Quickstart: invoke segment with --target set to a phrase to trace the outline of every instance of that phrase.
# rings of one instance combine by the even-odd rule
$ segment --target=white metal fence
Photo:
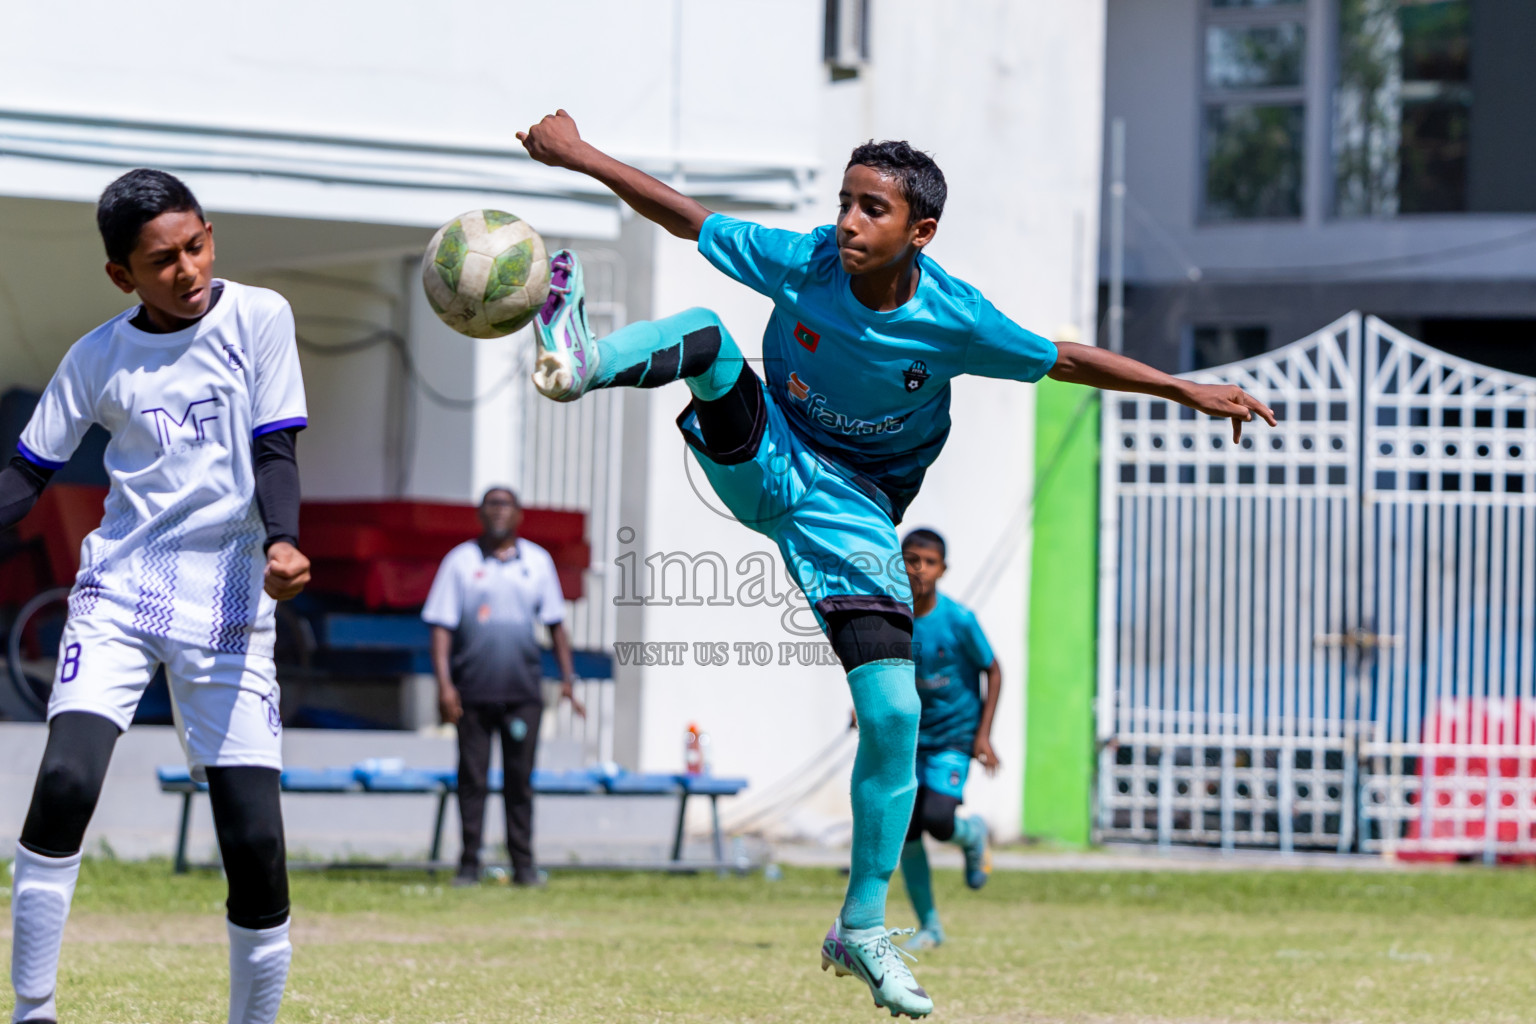
[[[1235,446],[1228,427],[1158,399],[1136,398],[1105,403],[1100,608],[1098,833],[1103,838],[1470,855],[1536,851],[1536,478],[1536,382],[1466,363],[1407,338],[1376,319],[1352,314],[1309,338],[1265,355],[1198,375],[1201,380],[1237,383],[1275,407],[1280,427],[1252,426]]]
[[[623,451],[622,420],[624,389],[596,390],[571,403],[553,402],[536,393],[528,372],[520,373],[515,384],[521,417],[518,492],[528,505],[578,510],[587,513],[587,539],[591,547],[591,564],[585,576],[585,598],[570,605],[567,626],[573,645],[582,650],[611,650],[615,621],[612,587]],[[624,264],[619,254],[610,250],[581,248],[580,252],[586,283],[586,309],[593,331],[601,337],[626,324]],[[535,346],[530,342],[526,347],[530,372]]]

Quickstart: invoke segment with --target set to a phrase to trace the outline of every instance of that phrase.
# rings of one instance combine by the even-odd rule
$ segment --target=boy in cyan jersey
[[[950,379],[966,373],[1034,382],[1045,375],[1100,387],[1155,394],[1234,421],[1234,433],[1257,413],[1273,424],[1271,411],[1233,385],[1196,385],[1094,347],[1053,343],[1014,324],[971,286],[951,276],[921,252],[934,237],[947,192],[934,161],[900,141],[857,147],[843,174],[837,222],[804,235],[722,216],[583,141],[569,115],[560,110],[517,136],[535,160],[594,176],[638,212],[678,237],[697,240],[700,252],[721,271],[773,299],[760,380],[714,312],[698,308],[658,321],[633,323],[599,341],[587,328],[581,267],[568,250],[553,254],[550,297],[534,322],[539,344],[534,383],[545,396],[567,402],[594,388],[686,382],[693,397],[678,424],[715,491],[740,521],[775,541],[846,670],[861,733],[852,778],[853,833],[849,884],[841,911],[822,943],[822,966],[863,979],[880,1007],[916,1018],[932,1012],[933,1002],[913,977],[884,922],[889,879],[898,862],[917,789],[914,766],[920,705],[913,679],[911,594],[894,529],[948,435]]]
[[[140,301],[78,340],[65,355],[20,438],[17,455],[0,474],[0,530],[22,519],[94,422],[111,433],[104,459],[110,485],[101,524],[83,543],[48,709],[49,734],[14,861],[12,967],[15,1022],[54,1024],[56,979],[63,930],[81,866],[81,847],[118,735],[129,727],[141,696],[159,667],[166,669],[179,736],[194,778],[207,783],[228,889],[231,1024],[273,1024],[282,998],[290,961],[288,889],[280,802],[281,724],[274,659],[275,601],[296,596],[309,579],[309,562],[297,547],[300,492],[294,440],[308,418],[291,309],[278,293],[213,278],[213,230],[188,187],[168,173],[140,169],[122,176],[103,191],[96,214],[113,284]]]
[[[957,816],[972,757],[992,774],[999,763],[990,743],[990,731],[1000,692],[1001,669],[973,612],[937,591],[937,581],[945,573],[945,541],[930,529],[915,529],[905,537],[902,548],[912,592],[914,619],[913,644],[917,690],[921,705],[916,767],[918,791],[900,862],[903,879],[921,927],[905,948],[913,951],[941,945],[945,937],[933,902],[930,867],[922,840],[923,831],[941,841],[952,842],[964,851],[967,886],[980,890],[990,873],[987,829],[980,816]],[[978,687],[981,676],[987,677],[984,696]]]

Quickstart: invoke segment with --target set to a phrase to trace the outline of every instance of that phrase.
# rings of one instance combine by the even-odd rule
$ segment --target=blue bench
[[[593,768],[562,771],[534,770],[531,780],[536,795],[576,797],[595,796],[631,796],[676,797],[678,802],[670,859],[658,865],[632,864],[603,865],[618,868],[658,868],[666,870],[726,869],[718,805],[719,797],[736,795],[749,785],[745,779],[674,773],[634,773]],[[448,802],[457,792],[457,770],[412,768],[390,761],[367,761],[351,767],[291,768],[282,771],[281,782],[283,792],[321,794],[436,795],[437,805],[430,846],[429,867],[449,866],[441,858]],[[181,874],[189,870],[187,851],[193,795],[207,791],[207,784],[195,782],[184,766],[160,766],[156,772],[161,791],[183,796],[174,870]],[[708,798],[711,804],[713,862],[706,863],[682,860],[687,803],[690,797]],[[503,773],[492,769],[487,782],[491,793],[502,792]],[[585,866],[558,864],[551,867]]]

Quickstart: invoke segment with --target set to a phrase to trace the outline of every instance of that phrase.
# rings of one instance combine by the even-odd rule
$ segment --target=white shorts
[[[176,728],[194,778],[204,782],[204,768],[233,766],[282,767],[279,691],[273,658],[255,655],[221,653],[149,635],[116,622],[108,616],[89,614],[68,619],[61,641],[59,659],[48,709],[49,720],[64,712],[84,711],[105,717],[127,730],[141,698],[159,665],[165,665]]]

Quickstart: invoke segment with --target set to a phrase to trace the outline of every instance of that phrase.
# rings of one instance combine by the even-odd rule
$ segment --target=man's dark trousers
[[[493,735],[500,735],[503,759],[507,842],[515,882],[526,883],[537,881],[532,846],[533,793],[531,779],[543,706],[539,701],[513,703],[467,704],[457,727],[459,748],[458,796],[463,842],[461,869],[478,869]]]

